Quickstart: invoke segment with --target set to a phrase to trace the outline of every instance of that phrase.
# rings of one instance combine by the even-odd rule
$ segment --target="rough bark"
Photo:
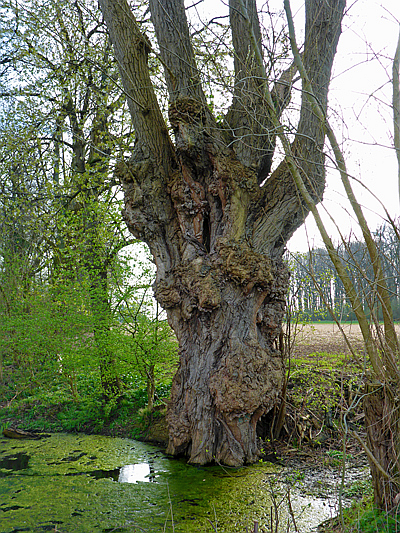
[[[263,182],[270,172],[275,146],[275,133],[269,116],[270,112],[265,98],[263,68],[258,62],[253,51],[253,45],[262,53],[261,33],[255,0],[229,0],[233,45],[234,49],[235,85],[232,105],[226,118],[227,132],[227,139],[231,144],[238,159],[246,166],[253,169],[257,172],[259,185]]]
[[[149,245],[157,267],[157,276],[154,288],[156,299],[167,311],[168,319],[179,340],[180,364],[173,383],[167,418],[169,425],[169,454],[187,454],[191,463],[203,464],[214,461],[235,466],[257,458],[256,425],[260,418],[275,407],[284,382],[284,360],[277,344],[284,311],[288,272],[282,261],[284,244],[306,215],[284,163],[260,189],[260,169],[273,151],[275,139],[269,128],[270,118],[263,92],[266,80],[256,74],[263,71],[252,48],[252,34],[244,27],[239,1],[231,1],[232,32],[235,51],[235,98],[227,118],[228,130],[219,127],[207,106],[199,80],[182,0],[150,0],[150,6],[170,95],[169,119],[175,137],[171,140],[152,88],[147,67],[147,57],[151,49],[147,38],[142,34],[125,0],[99,0],[114,48],[137,135],[136,147],[130,161],[120,163],[116,171],[125,188],[125,219],[131,232]],[[322,0],[309,0],[308,5],[305,52],[311,74],[325,108],[331,68],[339,34],[344,2],[335,2],[333,6]],[[315,158],[301,163],[319,199],[324,187],[323,157],[320,153],[324,138],[319,122],[304,108],[300,121],[302,134],[297,140],[297,152]],[[254,35],[261,35],[254,0],[246,0]],[[333,36],[325,45],[318,40],[327,40],[326,32]],[[245,74],[258,78],[247,83]],[[238,136],[238,143],[231,143],[232,135]],[[318,56],[326,52],[324,61]]]
[[[398,436],[400,434],[399,395],[395,393],[392,384],[384,385],[378,382],[369,382],[366,387],[364,402],[365,423],[367,434],[367,444],[374,460],[368,455],[371,471],[372,481],[374,492],[374,504],[383,511],[391,513],[397,508],[400,496],[400,481],[399,476],[400,466],[399,462],[400,452],[400,444]]]
[[[188,264],[182,273],[185,285],[193,288],[187,297],[186,307],[191,306],[190,317],[178,308],[171,309],[169,313],[170,322],[178,337],[180,345],[180,366],[173,383],[168,419],[171,428],[168,452],[174,454],[188,452],[192,463],[203,464],[214,460],[222,464],[236,465],[254,461],[257,457],[256,426],[261,416],[275,405],[283,385],[284,365],[281,352],[275,347],[275,340],[283,317],[285,292],[287,285],[287,272],[283,264],[273,265],[245,248],[231,246],[223,248],[213,259],[205,257]],[[204,277],[199,281],[196,272],[204,271]]]

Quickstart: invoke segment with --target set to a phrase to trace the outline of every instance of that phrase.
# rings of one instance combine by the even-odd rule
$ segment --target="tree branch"
[[[275,81],[274,86],[271,92],[271,95],[274,102],[276,111],[278,118],[280,118],[284,110],[289,103],[291,95],[292,84],[297,80],[294,79],[297,73],[297,66],[294,61],[288,69],[284,70],[278,80]]]
[[[394,145],[396,152],[398,164],[398,175],[399,197],[400,199],[400,82],[399,78],[400,72],[400,32],[399,36],[395,55],[393,63],[393,110],[394,132]]]
[[[150,0],[149,2],[152,20],[160,49],[160,56],[165,69],[165,76],[171,103],[182,97],[193,98],[205,104],[206,100],[201,85],[199,73],[196,64],[187,21],[183,0]]]
[[[309,207],[300,196],[298,190],[293,183],[293,178],[286,157],[266,182],[264,197],[261,202],[258,217],[253,222],[253,240],[263,243],[264,248],[274,255],[279,255],[288,239],[303,222],[309,211]],[[341,25],[345,4],[344,0],[333,3],[329,3],[324,0],[306,0],[306,21],[304,55],[304,67],[310,80],[311,87],[324,113],[326,113],[328,91],[332,66],[341,29]],[[323,151],[325,132],[320,120],[316,115],[309,101],[306,88],[303,86],[302,100],[299,123],[296,136],[291,149],[311,197],[317,203],[321,200],[325,185],[324,155]]]
[[[148,66],[148,56],[151,46],[146,36],[140,32],[139,28],[126,0],[100,0],[99,2],[110,36],[118,63],[121,76],[136,135],[136,151],[142,153],[143,158],[153,157],[165,177],[169,173],[171,162],[174,158],[174,151],[163,116],[157,101],[150,77]]]
[[[374,281],[376,285],[376,289],[382,308],[383,317],[385,332],[385,339],[388,350],[383,350],[382,356],[385,362],[386,367],[386,371],[389,371],[389,376],[394,376],[397,372],[395,358],[399,353],[400,349],[395,330],[392,315],[390,299],[382,266],[377,247],[369,228],[362,209],[355,196],[351,185],[347,171],[344,157],[341,151],[335,135],[326,117],[326,109],[324,109],[316,96],[306,70],[303,65],[297,46],[294,29],[289,0],[284,0],[285,10],[287,15],[291,45],[299,71],[303,81],[304,92],[310,103],[312,111],[319,121],[330,142],[345,191],[356,217],[363,234],[364,239],[367,247],[374,273]]]
[[[269,116],[270,111],[266,102],[264,87],[268,82],[262,58],[261,35],[255,0],[230,0],[230,19],[234,52],[235,84],[233,101],[226,118],[229,134],[229,140],[239,160],[246,166],[254,169],[258,174],[258,182],[261,183],[269,173],[275,148],[275,137]]]

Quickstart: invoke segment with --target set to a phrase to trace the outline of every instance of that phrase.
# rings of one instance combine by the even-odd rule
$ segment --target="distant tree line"
[[[343,321],[357,320],[352,310],[343,285],[336,272],[328,253],[325,248],[315,248],[306,253],[289,254],[288,259],[291,268],[290,307],[303,318],[314,321],[332,320],[331,310],[335,313],[336,317]],[[364,242],[354,239],[338,245],[337,249],[342,261],[354,282],[366,313],[370,316],[372,311],[375,318],[382,319],[382,309],[371,284],[373,277],[372,265]],[[390,292],[394,316],[394,320],[400,320],[400,245],[397,230],[388,224],[384,224],[374,232],[375,240],[379,249],[387,285]]]

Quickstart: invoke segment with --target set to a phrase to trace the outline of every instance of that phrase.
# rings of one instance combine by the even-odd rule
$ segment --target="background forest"
[[[301,320],[321,321],[332,320],[333,314],[341,321],[356,321],[356,316],[353,311],[344,286],[325,248],[315,248],[306,253],[290,254],[287,257],[292,272],[289,300],[293,309]],[[369,319],[373,316],[377,319],[382,320],[382,308],[373,286],[373,269],[366,244],[358,239],[354,238],[350,240],[343,240],[336,248],[340,258],[355,286],[362,302],[363,307]],[[383,270],[390,296],[394,320],[400,320],[400,253],[398,236],[395,225],[385,224],[376,230],[373,235],[379,251]]]
[[[99,12],[79,3],[34,1],[22,12],[13,3],[1,2],[1,61],[0,160],[0,401],[3,408],[22,402],[34,418],[36,407],[55,404],[60,412],[53,428],[79,428],[83,420],[96,420],[97,430],[123,397],[139,401],[139,406],[152,405],[156,394],[163,395],[176,361],[176,341],[151,296],[154,269],[143,246],[130,236],[121,219],[122,195],[111,171],[116,158],[134,142],[126,112],[124,93],[116,82],[116,66]]]

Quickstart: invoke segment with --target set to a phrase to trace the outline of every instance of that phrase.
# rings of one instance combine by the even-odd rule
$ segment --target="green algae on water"
[[[57,530],[62,533],[90,533],[114,531],[136,532],[170,532],[183,533],[215,531],[215,527],[226,533],[242,531],[254,520],[268,519],[271,504],[267,481],[268,475],[277,470],[274,466],[262,464],[240,469],[229,469],[222,467],[195,467],[178,460],[167,459],[157,447],[127,439],[97,436],[55,434],[47,439],[39,441],[1,441],[0,458],[24,453],[30,457],[25,469],[0,469],[4,476],[0,480],[0,505],[1,521],[0,532]]]

